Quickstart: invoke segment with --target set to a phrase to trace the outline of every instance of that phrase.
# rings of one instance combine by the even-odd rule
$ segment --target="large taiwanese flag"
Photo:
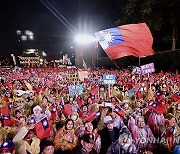
[[[141,23],[139,24],[133,24],[125,25],[100,31],[96,33],[95,34],[97,39],[101,46],[105,51],[111,60],[116,59],[126,56],[130,56],[141,57],[149,56],[154,54],[154,52],[152,48],[153,40],[153,38],[149,29],[145,23]]]
[[[51,137],[51,128],[49,123],[46,117],[45,117],[37,123],[35,125],[35,130],[38,138],[40,139],[47,138]]]

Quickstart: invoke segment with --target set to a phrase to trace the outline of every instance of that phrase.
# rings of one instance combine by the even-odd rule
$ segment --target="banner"
[[[154,63],[150,63],[150,64],[143,65],[139,67],[135,67],[132,72],[137,74],[142,75],[149,73],[155,72]]]

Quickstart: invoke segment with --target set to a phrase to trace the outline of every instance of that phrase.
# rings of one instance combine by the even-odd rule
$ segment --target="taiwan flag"
[[[152,110],[153,110],[159,114],[162,114],[166,112],[166,105],[162,104],[158,104],[153,102],[154,103],[149,104],[148,108]]]
[[[98,94],[99,89],[99,85],[95,85],[91,90],[91,92],[90,90],[91,95],[95,95]]]
[[[84,122],[85,121],[92,121],[101,115],[101,113],[99,111],[95,110],[91,110],[88,115],[82,118]]]
[[[114,112],[120,116],[124,118],[126,114],[124,110],[121,108],[117,106],[116,105],[113,111]]]
[[[67,115],[72,115],[72,109],[71,104],[67,104],[59,106],[61,107],[61,110],[63,114],[69,116]]]
[[[11,105],[9,105],[3,108],[1,108],[1,114],[4,116],[9,116],[11,112]]]
[[[56,119],[58,116],[57,105],[55,104],[53,104],[50,106],[51,112],[50,120],[56,120]]]
[[[47,138],[51,137],[51,128],[46,117],[45,116],[42,120],[35,124],[35,130],[38,138],[40,139]]]
[[[16,119],[12,118],[9,116],[2,116],[3,122],[5,126],[8,126],[17,125],[19,121]]]
[[[97,39],[101,46],[105,51],[111,60],[121,58],[125,56],[129,56],[142,57],[149,56],[154,54],[154,52],[152,48],[153,40],[153,38],[149,29],[145,23],[142,23],[138,24],[133,24],[125,25],[100,31],[96,33],[95,34]]]

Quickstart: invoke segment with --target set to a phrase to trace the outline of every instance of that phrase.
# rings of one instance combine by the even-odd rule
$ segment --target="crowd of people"
[[[136,74],[128,70],[113,70],[101,69],[95,70],[87,69],[88,77],[84,78],[79,76],[80,79],[74,78],[72,74],[76,74],[81,70],[76,69],[58,68],[26,68],[6,69],[0,68],[0,149],[0,154],[81,154],[113,154],[170,153],[180,154],[180,75],[178,71],[174,72],[157,72],[149,74],[141,75]],[[83,85],[83,93],[79,95],[70,95],[68,85]],[[107,74],[116,75],[116,83],[110,86],[103,83],[103,74]]]

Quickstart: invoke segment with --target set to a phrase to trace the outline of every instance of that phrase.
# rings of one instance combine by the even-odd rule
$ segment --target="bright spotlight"
[[[34,36],[32,35],[30,35],[29,38],[30,40],[34,40]]]
[[[22,35],[21,38],[21,40],[26,41],[27,40],[27,36],[26,35]]]
[[[25,30],[25,34],[31,36],[33,35],[33,32],[29,30]]]
[[[92,43],[96,41],[96,38],[90,35],[84,34],[80,34],[75,37],[75,41],[80,44],[88,44]]]
[[[21,33],[21,30],[18,30],[16,31],[17,35],[21,35],[22,31]]]

